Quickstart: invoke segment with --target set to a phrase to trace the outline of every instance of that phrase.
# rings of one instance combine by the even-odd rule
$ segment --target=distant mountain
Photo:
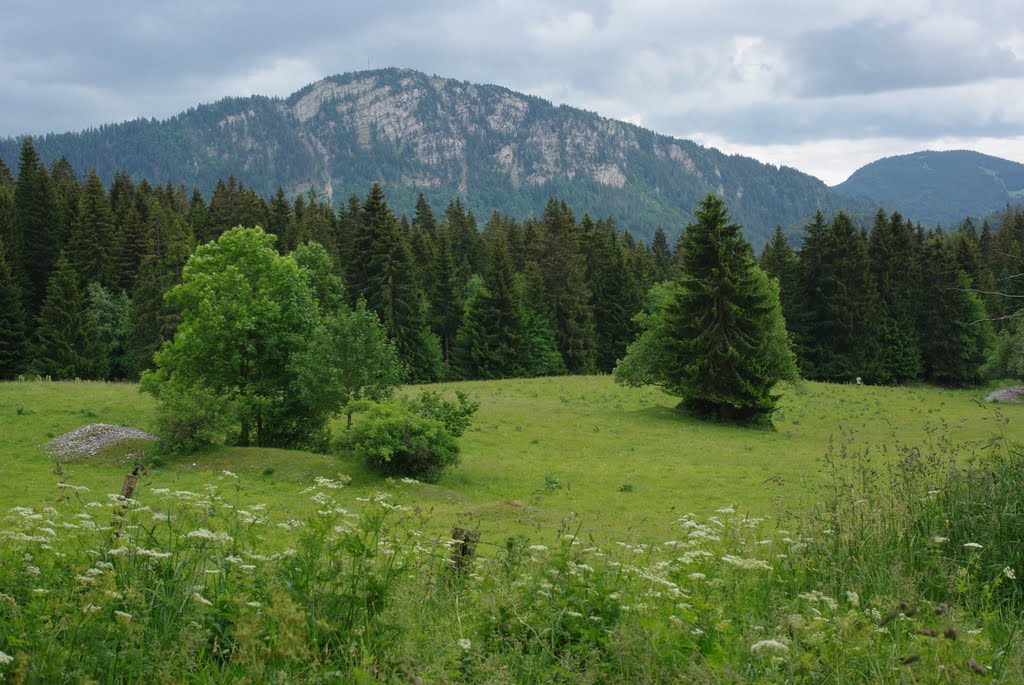
[[[968,216],[984,217],[1006,205],[1024,202],[1024,164],[971,151],[924,151],[906,155],[884,158],[862,167],[833,189],[852,197],[869,197],[878,201],[889,210],[898,210],[906,216],[929,227],[939,224],[952,229]]]
[[[435,208],[443,208],[457,193],[482,220],[495,210],[518,218],[540,214],[548,197],[555,194],[579,212],[615,217],[620,226],[647,240],[659,224],[675,234],[692,219],[690,213],[705,193],[712,189],[726,197],[730,211],[757,248],[764,243],[777,223],[787,227],[804,222],[816,209],[870,213],[876,203],[839,194],[811,175],[662,135],[628,124],[495,86],[469,84],[400,68],[332,76],[306,87],[285,99],[262,97],[232,98],[194,108],[164,121],[139,120],[73,133],[48,134],[33,139],[36,148],[45,161],[65,156],[80,173],[94,167],[108,183],[117,170],[158,183],[197,185],[208,193],[219,179],[231,175],[268,196],[280,186],[293,193],[313,187],[340,203],[353,193],[364,195],[373,182],[380,181],[397,211],[411,212],[417,193],[423,191]],[[0,156],[16,169],[20,143],[10,138],[0,140]]]

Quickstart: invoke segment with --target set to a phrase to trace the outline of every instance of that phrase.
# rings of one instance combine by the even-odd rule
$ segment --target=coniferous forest
[[[154,352],[173,337],[179,315],[163,294],[180,282],[182,269],[194,249],[238,225],[259,226],[277,237],[276,247],[283,255],[310,241],[323,245],[352,305],[362,299],[384,325],[412,382],[611,372],[639,331],[635,318],[648,306],[651,287],[676,277],[686,239],[673,246],[660,228],[648,246],[610,218],[593,217],[552,197],[541,216],[519,221],[497,214],[478,218],[456,197],[443,208],[431,206],[422,195],[408,214],[390,207],[379,184],[335,208],[314,190],[291,199],[281,190],[268,199],[232,178],[220,181],[209,197],[181,186],[136,182],[123,172],[106,188],[95,171],[82,175],[65,159],[43,161],[25,138],[17,170],[0,164],[0,379],[32,374],[60,379],[134,380],[151,365]],[[847,214],[816,215],[795,247],[779,227],[758,260],[764,272],[777,280],[783,312],[802,377],[814,380],[892,384],[921,380],[946,385],[976,384],[985,373],[1020,375],[1019,326],[1012,316],[1024,291],[1024,280],[1015,278],[1024,262],[1024,213],[1009,207],[992,221],[928,229],[880,210],[870,226],[858,226]]]

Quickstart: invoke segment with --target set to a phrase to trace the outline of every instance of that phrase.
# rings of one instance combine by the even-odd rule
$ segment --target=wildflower
[[[49,593],[50,591],[48,589],[42,588],[35,588],[33,591],[34,594],[40,595],[44,595]]]
[[[691,580],[702,580],[706,578],[705,573],[695,572],[688,575]]]
[[[755,570],[757,569],[772,570],[772,567],[763,560],[738,557],[734,555],[724,555],[721,559],[727,563],[746,570]]]
[[[949,538],[940,536],[934,536],[930,541],[935,544],[939,544],[944,543],[949,541]]]
[[[967,542],[969,543],[964,543],[963,547],[973,549],[982,549],[983,545],[973,542]]]
[[[221,472],[223,476],[238,479],[238,476],[234,473],[230,471],[226,470],[222,470],[222,472]]]
[[[537,544],[539,545],[531,545],[529,548],[530,551],[537,552],[547,552],[548,548],[544,545]]]
[[[203,605],[208,606],[212,606],[213,603],[207,599],[197,592],[194,592],[192,598],[197,602]]]
[[[120,556],[128,553],[129,549],[124,546],[120,546],[122,547],[113,548],[106,553],[110,556]]]
[[[414,478],[404,477],[402,479],[401,477],[401,482],[408,484],[418,484],[421,482]]]
[[[717,513],[730,514],[731,514],[735,513],[735,509],[731,506],[726,506],[728,507],[721,508],[716,510]]]
[[[169,520],[169,516],[164,513],[154,513],[152,518],[154,522],[166,522]]]
[[[14,661],[13,657],[3,652],[0,652],[0,665],[5,665],[10,663]]]
[[[1016,576],[1015,571],[1010,567],[1008,566],[1003,569],[1002,573],[1005,577],[1010,580],[1015,580]]]
[[[91,614],[100,611],[100,607],[93,604],[88,604],[82,608],[82,614]]]
[[[788,651],[788,646],[782,642],[774,639],[765,639],[752,644],[750,648],[753,653],[758,653],[763,651],[770,652],[783,653]]]
[[[857,592],[847,591],[846,594],[848,601],[851,605],[855,607],[859,606],[860,601],[859,600],[859,596]]]
[[[460,638],[457,643],[460,648],[464,650],[468,650],[471,648],[472,644],[470,640],[466,638]]]
[[[246,603],[247,605],[248,606],[256,608],[260,608],[262,606],[260,602],[258,601],[253,600]]]
[[[232,538],[227,533],[221,532],[214,532],[205,528],[202,528],[189,532],[186,537],[191,538],[196,538],[221,542],[231,542]]]
[[[125,622],[132,622],[132,615],[126,612],[118,610],[114,610],[114,615]]]

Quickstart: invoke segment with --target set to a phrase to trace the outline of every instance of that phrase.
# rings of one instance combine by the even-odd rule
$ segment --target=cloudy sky
[[[804,170],[834,185],[874,158],[924,149],[972,149],[1024,162],[1024,9],[1019,0],[577,0],[410,0],[367,2],[320,0],[178,0],[156,3],[134,0],[5,0],[0,16],[0,136],[71,130],[143,116],[162,118],[227,95],[286,95],[321,77],[372,67],[401,66],[467,81],[497,84],[642,125],[652,130]]]

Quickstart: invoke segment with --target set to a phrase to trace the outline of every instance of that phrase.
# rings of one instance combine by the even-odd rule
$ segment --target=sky
[[[0,15],[0,136],[69,131],[141,117],[165,118],[196,105],[225,97],[258,94],[284,97],[319,78],[369,68],[408,67],[439,76],[498,85],[643,126],[654,131],[802,170],[834,185],[874,159],[926,149],[971,149],[1024,163],[1024,7],[1019,0],[499,0],[341,0],[177,0],[159,3],[136,0],[5,0]]]

